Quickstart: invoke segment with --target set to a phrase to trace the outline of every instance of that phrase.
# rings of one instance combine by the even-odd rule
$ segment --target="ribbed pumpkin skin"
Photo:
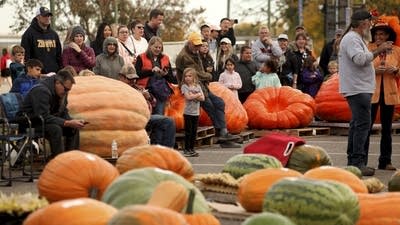
[[[310,169],[325,165],[333,165],[330,157],[324,149],[318,146],[310,145],[305,144],[305,145],[296,146],[293,150],[291,155],[286,166],[288,168],[304,173]]]
[[[150,116],[147,104],[142,94],[123,82],[101,76],[84,76],[75,78],[76,83],[73,87],[68,96],[68,106],[71,116],[75,118],[83,119],[89,122],[80,132],[80,149],[84,151],[91,152],[103,157],[111,157],[111,143],[114,138],[117,142],[120,155],[127,148],[147,143],[148,137],[145,128]]]
[[[224,165],[222,172],[230,173],[236,179],[242,176],[250,173],[260,169],[271,168],[281,168],[282,166],[281,162],[277,159],[275,157],[263,154],[237,154],[229,159]]]
[[[246,219],[242,224],[243,225],[295,225],[291,220],[286,217],[276,213],[265,212],[261,213],[255,214],[247,218]]]
[[[218,82],[211,82],[208,87],[213,94],[223,99],[225,104],[225,117],[227,128],[230,132],[235,134],[239,133],[245,129],[248,123],[248,117],[246,111],[241,103],[230,90]],[[199,122],[200,126],[211,126],[212,123],[206,112],[202,108],[201,113],[199,118]]]
[[[63,224],[74,225],[107,225],[112,216],[117,213],[117,209],[111,206],[99,201],[93,199],[83,198],[76,198],[78,199],[65,200],[54,203],[49,205],[30,214],[24,222],[23,225],[59,225]]]
[[[157,185],[162,181],[171,180],[183,185],[188,189],[194,189],[196,193],[193,208],[193,213],[209,212],[208,204],[203,195],[193,184],[186,180],[181,176],[171,171],[148,167],[148,168],[133,169],[121,175],[110,184],[103,196],[102,201],[114,206],[119,209],[130,204],[146,204],[150,198]]]
[[[290,169],[284,168],[267,168],[265,169],[258,170],[244,176],[239,185],[237,196],[238,201],[241,205],[246,211],[253,212],[261,212],[262,210],[263,202],[265,194],[274,183],[286,177],[299,177],[303,175],[296,171]]]
[[[400,171],[398,171],[394,173],[388,183],[388,191],[393,192],[399,192],[400,190]]]
[[[346,185],[332,181],[324,181],[299,178],[284,178],[273,185],[266,194],[263,205],[263,211],[279,213],[287,217],[297,225],[354,225],[358,220],[360,213],[358,199],[355,193]]]
[[[175,123],[176,131],[180,131],[184,129],[184,120],[183,116],[184,108],[185,104],[184,97],[181,92],[181,91],[177,85],[172,85],[173,93],[170,97],[166,105],[165,111],[165,115],[174,119]]]
[[[45,197],[50,202],[68,199],[87,197],[92,197],[100,200],[105,190],[111,182],[119,176],[118,170],[110,163],[96,155],[78,150],[73,150],[58,155],[46,165],[39,178],[37,186],[40,195]],[[95,194],[94,197],[90,195]]]
[[[111,219],[107,225],[187,225],[186,221],[181,214],[172,210],[164,208],[154,206],[144,205],[132,205],[125,207],[118,211]]]
[[[358,194],[359,201],[360,207],[360,218],[356,225],[396,225],[400,224],[400,192],[385,192],[387,193],[367,194]]]
[[[293,128],[305,127],[311,123],[314,116],[315,108],[315,100],[310,96],[301,92],[302,91],[286,86],[278,88],[270,87],[256,90],[249,96],[244,104],[244,108],[246,109],[249,120],[248,127],[259,129]]]
[[[116,167],[119,171],[122,174],[132,169],[147,167],[156,167],[161,169],[173,171],[174,172],[189,180],[194,176],[194,172],[191,163],[182,155],[176,150],[159,145],[143,145],[130,148],[123,152],[123,153],[118,159],[116,163]]]
[[[348,185],[354,192],[359,193],[368,193],[368,190],[366,186],[362,180],[352,173],[344,169],[331,166],[322,166],[307,171],[304,175],[305,178],[324,180],[331,180],[339,182]]]
[[[347,102],[345,98],[339,92],[339,77],[337,74],[331,76],[328,80],[323,82],[315,98],[316,106],[316,116],[323,120],[331,122],[346,122],[350,121],[351,117],[351,112]]]

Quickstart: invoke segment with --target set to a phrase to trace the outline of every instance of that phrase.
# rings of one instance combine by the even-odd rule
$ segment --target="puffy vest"
[[[142,65],[142,70],[147,71],[151,71],[153,67],[152,60],[147,57],[146,53],[141,53],[139,57],[141,57],[142,62],[143,66]],[[162,55],[161,58],[161,62],[160,60],[161,65],[161,69],[168,68],[169,66],[169,57],[166,55]]]

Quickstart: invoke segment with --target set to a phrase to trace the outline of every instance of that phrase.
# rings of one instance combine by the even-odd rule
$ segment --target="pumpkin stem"
[[[193,214],[193,208],[195,196],[195,191],[194,189],[190,189],[189,194],[187,207],[186,212],[186,214]]]
[[[89,197],[93,199],[97,199],[98,194],[99,190],[99,189],[95,187],[91,187],[89,190]]]

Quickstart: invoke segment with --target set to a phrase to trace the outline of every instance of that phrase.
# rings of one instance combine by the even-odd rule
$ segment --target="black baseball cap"
[[[372,19],[373,15],[372,17],[371,13],[365,10],[359,10],[357,11],[356,11],[352,14],[351,19],[354,20],[359,20],[357,21],[368,19]]]
[[[53,15],[47,7],[42,7],[38,8],[38,9],[36,13],[36,16],[40,15],[43,16],[49,16],[47,15],[53,16]]]

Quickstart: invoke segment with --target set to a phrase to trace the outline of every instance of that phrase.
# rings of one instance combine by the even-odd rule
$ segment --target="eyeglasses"
[[[140,29],[144,29],[144,26],[136,26],[136,28]]]
[[[130,32],[126,31],[121,31],[118,33],[124,34],[128,34]]]
[[[64,92],[68,92],[72,89],[66,87],[62,82],[58,82],[63,86],[64,90]]]

